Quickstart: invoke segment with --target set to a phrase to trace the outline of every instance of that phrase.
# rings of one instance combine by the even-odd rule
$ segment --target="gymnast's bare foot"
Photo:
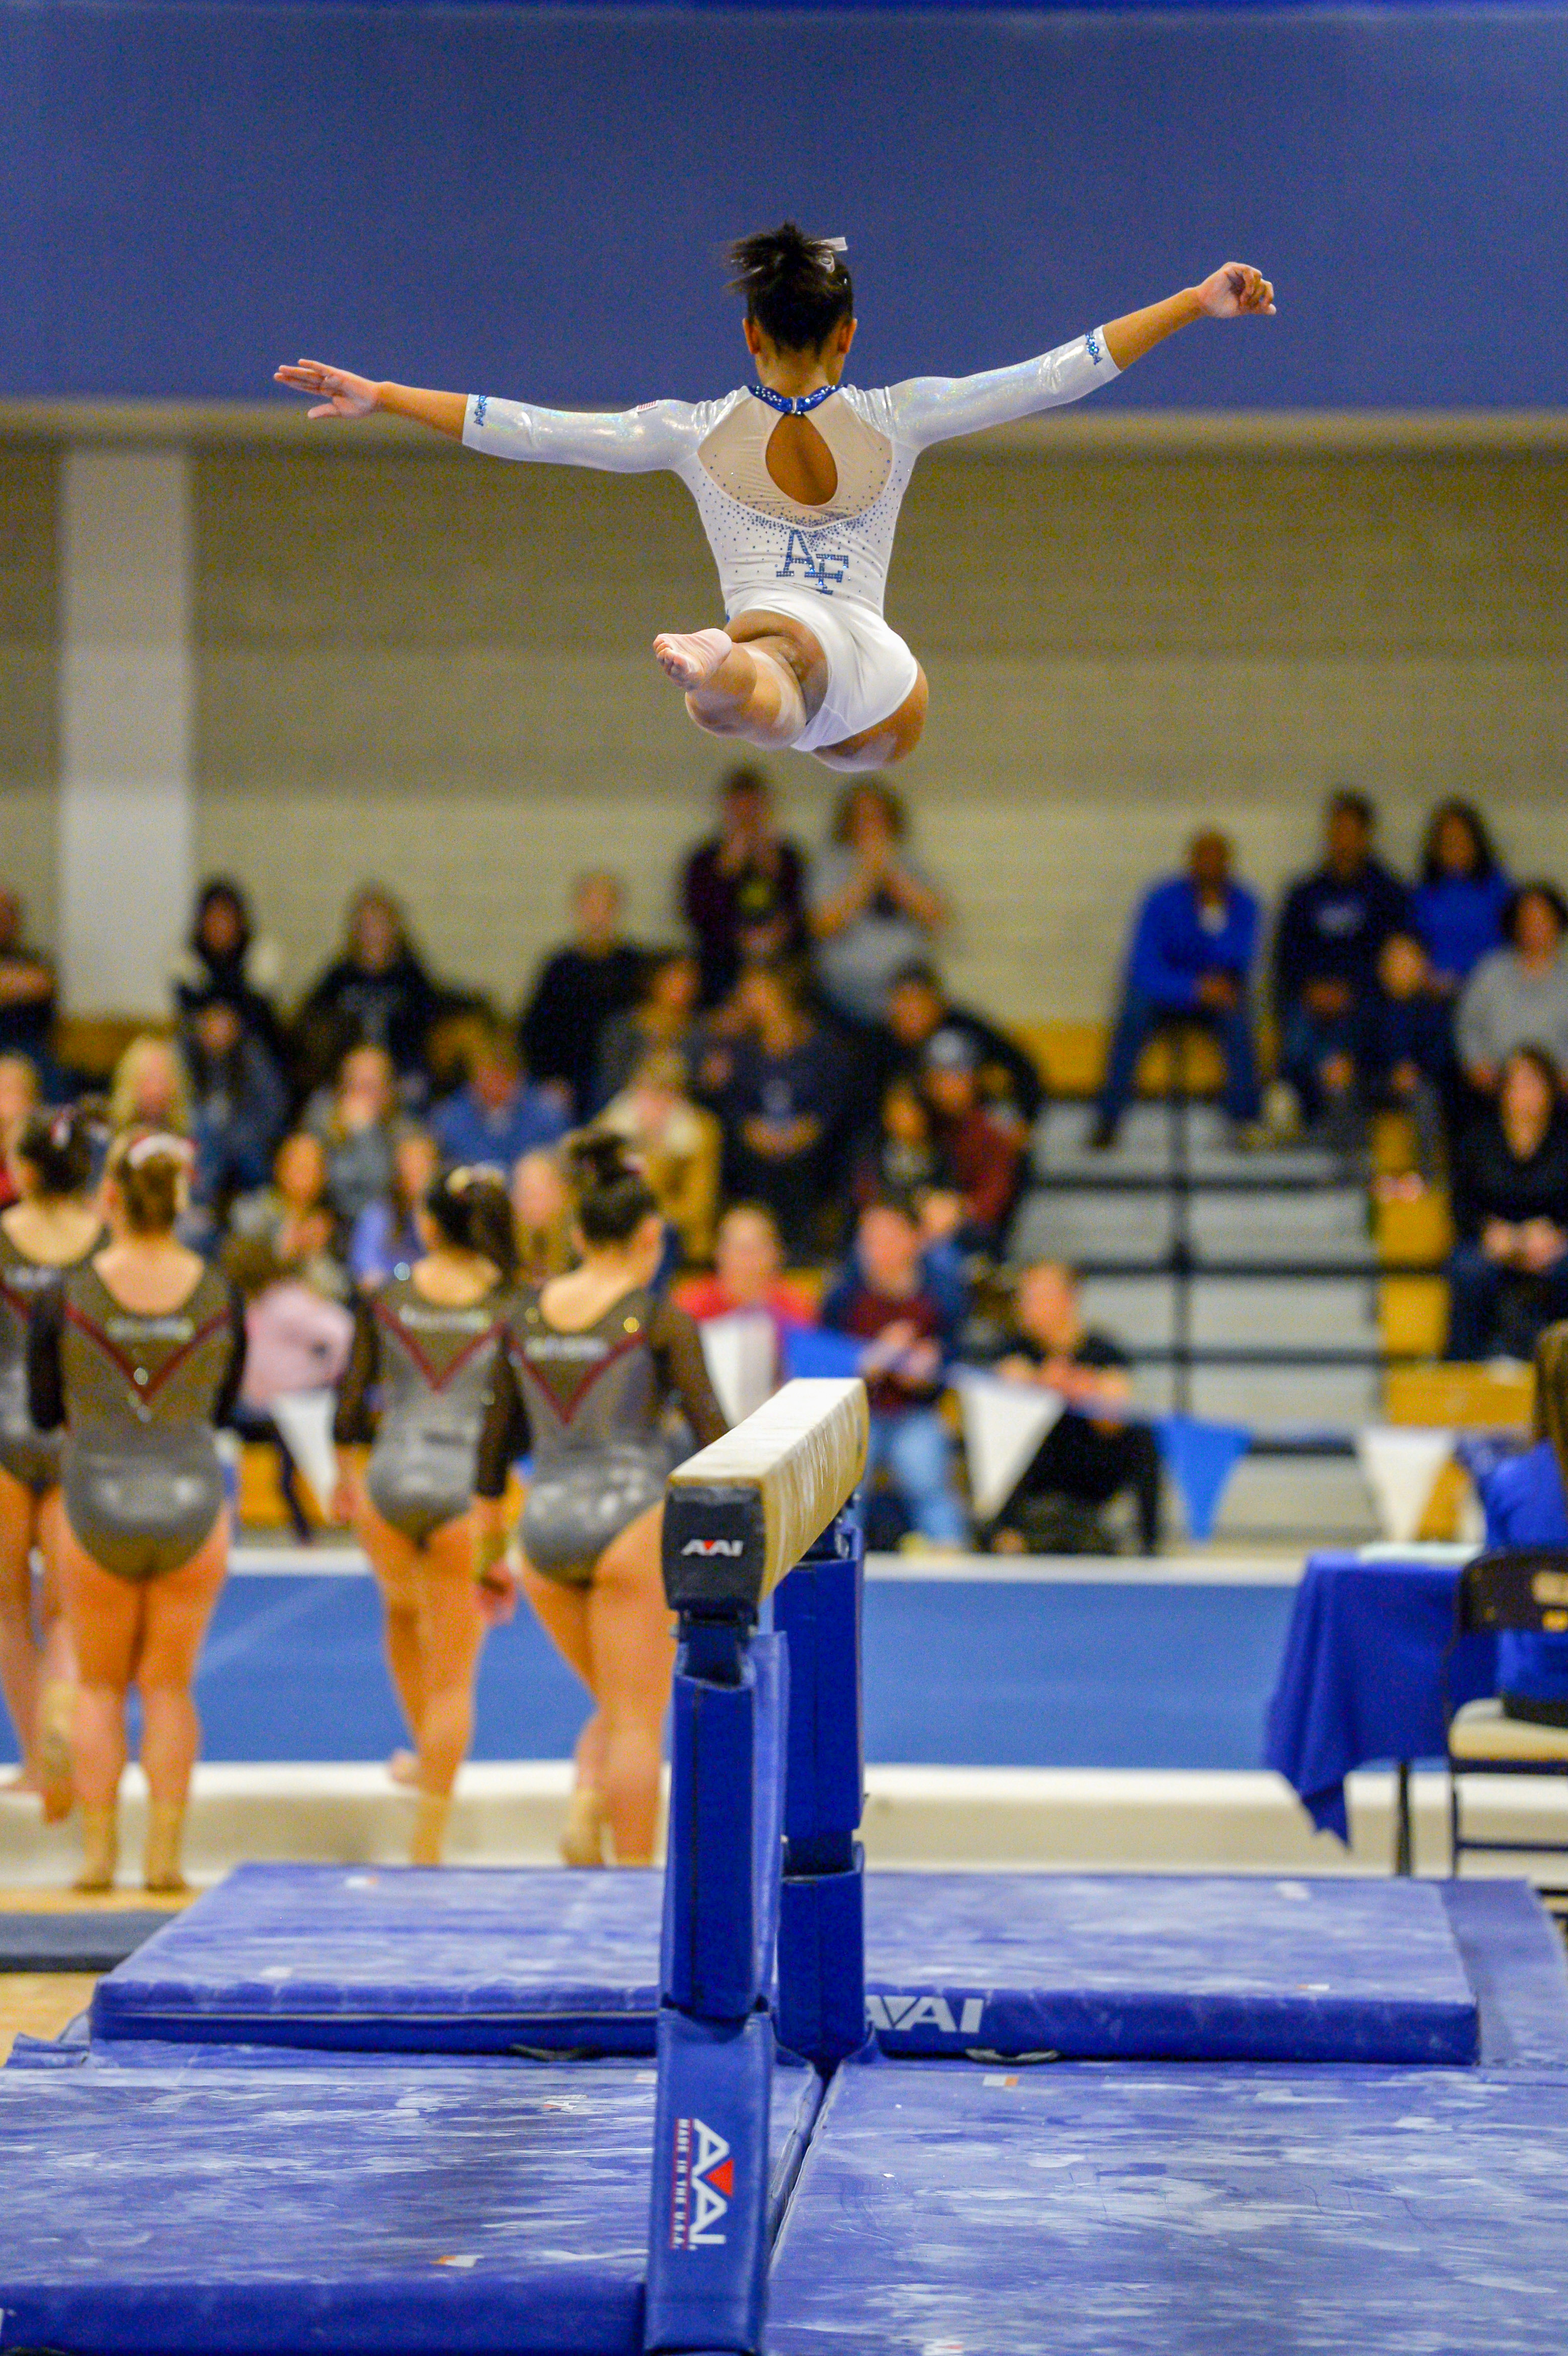
[[[715,627],[691,633],[660,633],[653,642],[654,656],[669,678],[687,691],[702,687],[712,679],[733,650],[733,642],[727,632]]]
[[[391,1782],[403,1788],[418,1788],[419,1777],[419,1763],[415,1754],[404,1749],[399,1749],[393,1752],[388,1762],[387,1770]]]

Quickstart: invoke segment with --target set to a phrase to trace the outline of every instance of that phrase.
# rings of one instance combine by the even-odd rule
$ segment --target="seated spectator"
[[[1012,1326],[993,1370],[1002,1379],[1040,1386],[1069,1402],[993,1524],[989,1540],[995,1552],[1109,1552],[1114,1550],[1101,1516],[1114,1497],[1130,1492],[1135,1503],[1140,1550],[1150,1557],[1161,1551],[1161,1462],[1151,1427],[1116,1413],[1133,1398],[1130,1360],[1115,1339],[1085,1324],[1077,1272],[1061,1261],[1044,1261],[1024,1269],[1018,1280]]]
[[[997,1112],[1007,1111],[1026,1129],[1032,1129],[1045,1102],[1045,1086],[1032,1056],[1020,1043],[974,1011],[953,1003],[931,964],[918,960],[905,966],[894,975],[886,1003],[886,1024],[891,1036],[893,1062],[907,1074],[918,1074],[925,1049],[939,1031],[960,1032],[972,1042],[985,1098]]]
[[[328,1194],[344,1232],[349,1234],[366,1205],[388,1193],[392,1184],[393,1143],[401,1127],[394,1070],[390,1055],[381,1048],[361,1044],[344,1055],[333,1088],[317,1090],[306,1108],[304,1125],[322,1141],[328,1158]]]
[[[210,1000],[221,999],[237,1010],[243,1031],[260,1041],[281,1070],[284,1063],[283,1039],[270,991],[276,989],[280,961],[274,946],[253,940],[248,898],[240,884],[221,876],[204,883],[198,894],[187,950],[172,976],[177,1012],[184,1024]]]
[[[1568,929],[1568,904],[1553,884],[1540,881],[1520,886],[1509,898],[1503,921],[1507,945],[1481,958],[1459,998],[1455,1026],[1457,1048],[1466,1078],[1480,1095],[1493,1094],[1505,1061],[1516,1047],[1532,1044],[1544,1051],[1561,1076],[1568,1076],[1568,961],[1563,955],[1563,936]]]
[[[1445,1107],[1451,1094],[1452,1068],[1450,1006],[1434,985],[1427,953],[1413,934],[1391,934],[1379,956],[1377,992],[1369,1030],[1367,1058],[1369,1093],[1382,1102],[1409,1115],[1414,1132],[1417,1173],[1428,1184],[1437,1177],[1444,1157]]]
[[[1282,1068],[1298,1113],[1321,1123],[1330,1144],[1342,1152],[1359,1149],[1362,1134],[1362,1097],[1377,1000],[1377,965],[1384,944],[1393,932],[1409,929],[1408,896],[1402,884],[1372,854],[1375,818],[1371,803],[1361,794],[1343,789],[1331,796],[1326,811],[1323,865],[1292,886],[1283,904],[1275,946],[1275,995],[1282,1036]]]
[[[13,1163],[13,1154],[28,1120],[42,1100],[39,1073],[31,1060],[24,1055],[11,1054],[0,1055],[0,1209],[19,1199],[19,1188]]]
[[[287,1097],[282,1076],[260,1033],[247,1027],[243,1003],[213,991],[197,1003],[184,1020],[183,1061],[189,1091],[195,1162],[191,1182],[191,1204],[219,1227],[235,1195],[264,1186],[286,1120]]]
[[[840,798],[828,845],[811,862],[806,894],[810,931],[816,944],[815,969],[821,990],[833,1010],[851,1024],[870,1025],[884,1020],[894,979],[901,970],[925,958],[949,918],[945,898],[906,846],[910,825],[904,801],[883,779],[863,778],[847,787]]]
[[[806,1262],[821,1252],[823,1229],[834,1197],[848,1091],[846,1057],[841,1044],[807,1012],[800,978],[788,967],[756,967],[744,972],[735,1001],[747,1029],[720,1057],[723,1076],[714,1099],[725,1133],[725,1192],[765,1204],[777,1218],[790,1259]]]
[[[674,1235],[681,1264],[706,1262],[713,1249],[724,1137],[717,1119],[685,1094],[685,1068],[680,1055],[665,1049],[649,1055],[628,1087],[609,1102],[595,1126],[624,1139],[638,1156],[660,1214]]]
[[[958,1552],[968,1540],[967,1515],[952,1483],[952,1440],[938,1406],[942,1392],[949,1327],[941,1305],[924,1280],[920,1227],[910,1205],[890,1195],[865,1207],[857,1225],[854,1262],[822,1303],[822,1324],[865,1343],[859,1368],[867,1384],[871,1408],[867,1489],[882,1475],[916,1533],[929,1545]]]
[[[1505,918],[1512,887],[1498,863],[1487,829],[1474,807],[1463,800],[1448,800],[1434,811],[1427,827],[1420,865],[1420,879],[1410,895],[1410,926],[1427,956],[1430,991],[1452,1002],[1481,958],[1503,944]]]
[[[594,1103],[601,1107],[628,1085],[634,1073],[654,1054],[673,1053],[682,1064],[682,1081],[689,1076],[701,983],[699,962],[688,949],[673,948],[650,953],[636,1002],[609,1015],[600,1030],[594,1087]]]
[[[395,1272],[403,1272],[424,1255],[424,1247],[416,1222],[416,1213],[440,1168],[442,1153],[435,1139],[428,1130],[405,1127],[394,1138],[392,1152],[392,1179],[388,1191],[366,1205],[354,1223],[349,1238],[348,1259],[350,1277],[360,1290],[374,1291]]]
[[[941,1164],[932,1108],[914,1078],[897,1077],[883,1093],[879,1130],[859,1160],[854,1183],[854,1198],[860,1205],[891,1192],[920,1205],[940,1184]]]
[[[439,1004],[437,991],[412,942],[405,915],[395,896],[378,885],[360,888],[349,905],[342,951],[316,981],[301,1009],[300,1023],[309,1041],[308,1053],[317,1071],[334,1063],[349,1047],[358,1044],[382,1051],[390,1060],[398,1083],[411,1101],[422,1101],[425,1089],[424,1056],[426,1038]]]
[[[1223,834],[1208,829],[1191,839],[1186,874],[1156,884],[1145,896],[1135,921],[1098,1116],[1089,1142],[1099,1151],[1112,1146],[1133,1090],[1142,1047],[1160,1023],[1176,1018],[1200,1023],[1218,1038],[1225,1066],[1225,1111],[1239,1132],[1249,1130],[1260,1114],[1251,991],[1260,915],[1256,895],[1231,878],[1231,845]]]
[[[467,1084],[435,1108],[429,1123],[444,1156],[452,1164],[492,1165],[507,1174],[524,1153],[556,1144],[567,1126],[557,1094],[529,1083],[510,1037],[498,1026],[486,1030],[467,1055]]]
[[[1456,1239],[1449,1260],[1450,1319],[1445,1355],[1450,1359],[1478,1360],[1498,1352],[1528,1357],[1543,1325],[1568,1313],[1568,1122],[1555,1065],[1540,1048],[1523,1045],[1505,1057],[1495,1103],[1464,1134],[1455,1151],[1452,1177],[1452,1215]]]
[[[1568,1324],[1557,1323],[1541,1333],[1534,1352],[1534,1448],[1496,1464],[1478,1483],[1486,1513],[1486,1547],[1568,1547]],[[1568,1635],[1502,1630],[1497,1637],[1498,1687],[1505,1715],[1530,1721],[1568,1728]]]
[[[0,1056],[24,1055],[40,1072],[52,1074],[51,1038],[56,1011],[56,982],[52,964],[26,940],[23,903],[15,892],[0,885]]]
[[[712,1008],[728,997],[746,964],[794,957],[804,948],[806,937],[802,906],[803,863],[797,846],[776,830],[771,787],[761,767],[748,764],[731,770],[719,783],[719,830],[693,851],[685,867],[682,895],[683,911],[699,945],[702,1005]]]
[[[338,1223],[329,1197],[327,1154],[319,1138],[306,1131],[295,1131],[284,1139],[274,1157],[272,1185],[236,1201],[230,1214],[231,1242],[223,1253],[226,1265],[231,1250],[258,1242],[267,1246],[281,1269],[328,1299],[346,1299],[349,1288],[347,1269],[338,1250]]]
[[[143,1125],[188,1138],[191,1132],[191,1112],[188,1076],[175,1042],[151,1033],[138,1034],[124,1048],[114,1067],[110,1087],[109,1119],[114,1130]]]
[[[937,1160],[936,1188],[952,1198],[954,1215],[947,1228],[962,1251],[999,1255],[1005,1229],[1018,1195],[1025,1150],[1016,1128],[997,1119],[984,1101],[972,1037],[955,1026],[940,1030],[927,1044],[922,1064],[921,1090],[932,1114]]]
[[[808,1288],[785,1277],[782,1241],[774,1215],[761,1204],[740,1203],[730,1205],[718,1223],[713,1272],[683,1276],[671,1290],[674,1301],[700,1323],[747,1311],[766,1312],[780,1333],[817,1323],[815,1305]]]
[[[585,1121],[592,1111],[600,1035],[608,1018],[633,1003],[641,990],[643,955],[625,938],[622,928],[623,889],[619,877],[603,871],[580,875],[572,888],[573,940],[543,962],[521,1017],[520,1036],[525,1065],[535,1083],[555,1087],[570,1118]]]
[[[518,1253],[518,1282],[528,1285],[540,1285],[574,1266],[577,1258],[568,1191],[557,1152],[537,1150],[521,1157],[512,1173],[510,1189]]]

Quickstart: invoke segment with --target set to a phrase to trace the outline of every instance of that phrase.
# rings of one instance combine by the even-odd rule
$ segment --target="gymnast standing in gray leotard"
[[[22,1755],[19,1787],[39,1794],[46,1821],[63,1819],[71,1805],[70,1741],[76,1676],[59,1591],[61,1525],[59,1439],[38,1430],[28,1410],[27,1363],[28,1324],[38,1299],[64,1271],[78,1266],[104,1240],[101,1217],[84,1194],[91,1173],[93,1120],[88,1114],[69,1109],[30,1115],[11,1156],[21,1198],[0,1215],[0,1681]],[[36,1547],[43,1576],[35,1599],[32,1556]]]
[[[424,1256],[359,1304],[354,1340],[339,1394],[334,1437],[343,1451],[373,1441],[367,1459],[346,1469],[335,1506],[355,1527],[382,1589],[389,1667],[416,1751],[393,1770],[419,1794],[410,1861],[438,1864],[454,1784],[472,1737],[474,1682],[487,1623],[515,1606],[515,1588],[499,1566],[487,1566],[478,1585],[473,1507],[478,1443],[486,1419],[510,1309],[516,1253],[510,1201],[498,1174],[461,1167],[436,1178],[414,1215]]]
[[[244,1366],[244,1323],[234,1287],[178,1241],[174,1229],[186,1198],[189,1147],[163,1132],[130,1130],[111,1147],[102,1196],[112,1241],[41,1296],[29,1332],[28,1378],[32,1419],[45,1431],[64,1424],[62,1590],[79,1668],[74,1762],[86,1850],[79,1888],[102,1890],[113,1882],[117,1855],[116,1799],[126,1754],[125,1700],[134,1678],[143,1703],[142,1762],[150,1792],[145,1886],[163,1891],[184,1888],[179,1864],[184,1812],[200,1731],[190,1687],[206,1627],[226,1576],[229,1519],[214,1429],[231,1419]]]
[[[522,1294],[511,1318],[480,1451],[478,1487],[489,1545],[499,1543],[500,1499],[510,1462],[532,1443],[533,1466],[520,1530],[524,1592],[554,1644],[588,1688],[596,1706],[576,1747],[576,1784],[563,1851],[570,1864],[601,1864],[606,1826],[617,1863],[650,1862],[657,1828],[661,1738],[675,1656],[659,1556],[664,1483],[678,1452],[669,1428],[675,1408],[701,1447],[725,1431],[693,1322],[650,1290],[663,1247],[663,1226],[645,1177],[618,1139],[585,1131],[565,1148],[581,1266]]]

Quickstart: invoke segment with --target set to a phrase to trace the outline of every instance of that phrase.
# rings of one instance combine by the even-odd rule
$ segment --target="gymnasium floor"
[[[879,1564],[865,1590],[865,1731],[868,1760],[912,1764],[1160,1769],[1255,1769],[1261,1762],[1264,1710],[1282,1648],[1292,1597],[1289,1569],[1199,1584],[1187,1563],[1163,1577],[1140,1565],[1058,1563],[1012,1570],[1008,1577],[899,1575],[897,1564]],[[318,1551],[295,1570],[276,1551],[244,1555],[220,1603],[198,1680],[206,1759],[214,1762],[378,1761],[404,1738],[382,1667],[376,1590],[351,1555]],[[524,1609],[489,1642],[481,1670],[476,1760],[560,1759],[567,1755],[582,1719],[582,1694]]]

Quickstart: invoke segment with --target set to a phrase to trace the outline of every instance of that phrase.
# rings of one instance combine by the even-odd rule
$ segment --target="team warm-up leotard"
[[[565,1585],[588,1585],[597,1558],[620,1532],[660,1500],[675,1456],[664,1425],[669,1408],[678,1405],[701,1447],[727,1429],[709,1380],[697,1327],[687,1314],[640,1287],[622,1295],[592,1326],[563,1332],[546,1323],[536,1290],[521,1295],[510,1323],[479,1452],[478,1494],[493,1498],[502,1494],[509,1464],[532,1444],[533,1464],[520,1536],[532,1568]]]
[[[623,413],[564,412],[487,395],[468,397],[463,436],[466,446],[497,456],[621,472],[671,471],[692,490],[718,569],[726,616],[768,609],[801,620],[822,643],[830,672],[825,701],[796,744],[808,751],[838,743],[891,716],[915,684],[916,658],[882,618],[887,575],[899,509],[918,456],[929,445],[1078,400],[1119,374],[1099,328],[1036,359],[962,379],[918,378],[872,391],[842,385],[821,398],[781,406],[804,410],[832,456],[838,481],[822,505],[802,505],[780,489],[767,470],[767,446],[779,417],[763,392],[744,389],[700,404],[661,400]]]
[[[472,1305],[433,1302],[418,1290],[411,1277],[398,1277],[358,1305],[353,1343],[339,1393],[334,1434],[339,1446],[374,1440],[364,1483],[375,1510],[416,1545],[424,1545],[437,1527],[466,1514],[473,1499],[478,1441],[491,1401],[495,1372],[514,1297],[510,1288],[498,1284]]]
[[[91,1265],[81,1265],[41,1295],[28,1338],[29,1398],[33,1419],[45,1431],[66,1425],[60,1472],[67,1520],[81,1547],[103,1569],[130,1581],[144,1581],[178,1569],[199,1551],[223,1511],[224,1493],[214,1429],[231,1418],[244,1368],[245,1330],[240,1297],[226,1278],[207,1268],[179,1308],[157,1316],[133,1312],[118,1301]]]
[[[0,1468],[38,1496],[59,1483],[60,1476],[60,1443],[58,1432],[41,1432],[33,1422],[28,1405],[27,1338],[32,1313],[41,1294],[70,1269],[80,1267],[103,1246],[100,1232],[79,1259],[68,1263],[34,1261],[20,1250],[0,1220]]]

